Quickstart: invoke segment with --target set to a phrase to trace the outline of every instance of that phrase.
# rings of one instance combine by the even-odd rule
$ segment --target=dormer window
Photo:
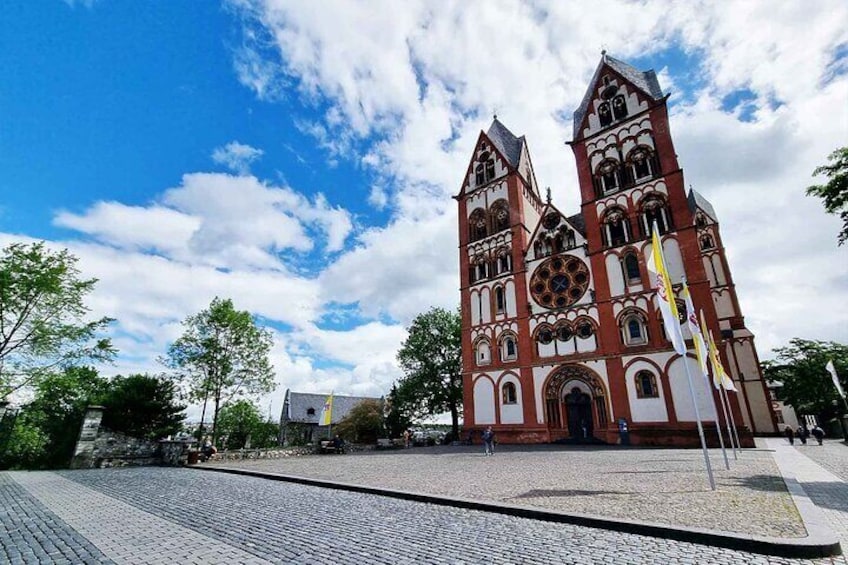
[[[316,412],[315,408],[308,408],[306,412],[308,416],[313,416],[317,413]]]

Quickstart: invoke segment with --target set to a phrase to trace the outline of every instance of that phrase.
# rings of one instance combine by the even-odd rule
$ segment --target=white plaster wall
[[[626,374],[626,385],[632,420],[634,422],[667,422],[668,418],[661,378],[661,376],[653,365],[644,361],[637,361],[628,367]],[[638,398],[635,381],[636,374],[644,369],[655,375],[659,396],[655,398]]]
[[[480,297],[479,292],[473,290],[470,294],[471,322],[472,326],[480,325]]]
[[[545,380],[555,366],[551,365],[546,365],[542,366],[533,367],[532,372],[535,393],[534,400],[536,405],[537,423],[544,424],[545,405],[543,388]]]
[[[476,425],[495,424],[495,403],[494,390],[492,382],[487,376],[479,376],[474,383],[474,421]]]
[[[727,278],[723,268],[722,262],[719,254],[714,254],[711,256],[711,260],[715,274],[716,281],[718,285],[723,285],[727,284]]]
[[[593,335],[586,339],[583,339],[578,337],[576,341],[577,347],[577,352],[586,352],[593,351],[597,349],[597,332],[593,334]]]
[[[540,357],[550,357],[556,355],[556,344],[554,339],[551,343],[544,344],[537,342],[538,350]]]
[[[576,342],[577,338],[573,336],[572,338],[566,341],[562,341],[558,339],[555,340],[556,348],[560,355],[565,355],[572,354],[576,352]]]
[[[696,420],[683,357],[679,357],[671,363],[668,371],[669,375],[669,381],[676,413],[678,421],[692,422]],[[702,421],[715,421],[715,413],[712,400],[707,394],[706,388],[703,383],[703,377],[699,377],[700,373],[696,360],[686,357],[692,376],[692,382]]]
[[[505,285],[506,312],[508,317],[513,317],[517,316],[517,309],[515,289],[515,284],[513,279],[509,279]]]
[[[717,286],[717,282],[716,275],[713,269],[713,264],[709,256],[703,256],[702,260],[704,267],[706,273],[711,287]]]
[[[719,318],[726,318],[734,315],[734,309],[730,293],[726,291],[716,291],[714,290],[712,294],[717,314]]]
[[[515,384],[517,397],[517,404],[503,404],[503,395],[499,394],[501,405],[501,411],[500,420],[502,424],[524,424],[523,415],[522,394],[520,382],[516,376],[512,374],[505,374],[499,383],[499,388],[501,392],[505,383],[511,382]]]
[[[609,285],[611,296],[616,296],[624,294],[625,288],[624,279],[622,274],[622,270],[619,257],[613,254],[608,254],[605,259],[609,282]]]
[[[481,291],[481,322],[485,324],[492,322],[491,303],[491,295],[489,287],[484,287]]]
[[[673,285],[681,283],[681,278],[685,273],[683,265],[682,256],[676,239],[666,238],[663,242],[663,251],[668,268],[670,278]]]

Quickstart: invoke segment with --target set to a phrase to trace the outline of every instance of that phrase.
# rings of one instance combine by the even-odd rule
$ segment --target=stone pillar
[[[71,469],[80,469],[93,468],[95,462],[92,457],[97,435],[103,415],[104,407],[100,406],[88,406],[81,427],[79,436],[70,466]]]

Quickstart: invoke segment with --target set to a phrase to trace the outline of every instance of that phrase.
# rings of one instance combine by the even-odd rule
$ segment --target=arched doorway
[[[545,389],[546,405],[546,421],[552,441],[564,440],[577,443],[591,443],[596,441],[595,432],[604,430],[607,426],[607,413],[605,389],[600,379],[590,370],[578,365],[570,365],[557,369],[549,378]]]

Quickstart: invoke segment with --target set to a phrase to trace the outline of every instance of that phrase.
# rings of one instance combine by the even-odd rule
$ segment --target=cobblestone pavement
[[[75,527],[75,543],[82,543],[85,536],[106,553],[117,552],[116,563],[187,563],[181,544],[194,548],[200,539],[210,544],[193,562],[214,564],[252,562],[338,564],[474,564],[479,563],[514,564],[588,563],[595,564],[772,564],[833,563],[829,559],[815,561],[784,559],[687,543],[481,512],[240,476],[200,472],[189,469],[139,468],[47,473],[0,473],[5,494],[17,497],[17,482],[26,485],[22,497],[31,506],[43,503],[41,512],[28,517],[38,525],[48,522],[65,531],[69,531],[60,514]],[[8,555],[9,547],[44,546],[45,538],[14,542],[2,535],[0,545]],[[52,563],[34,556],[17,560],[22,563]],[[67,557],[69,562],[95,562],[84,559]]]
[[[483,457],[482,447],[443,446],[394,451],[299,457],[267,460],[228,461],[213,464],[394,489],[539,507],[559,511],[775,537],[805,537],[807,533],[769,450],[745,450],[735,462],[729,451],[731,470],[725,470],[720,449],[709,450],[718,488],[717,492],[710,491],[701,450],[659,449],[570,448],[559,446],[499,446],[494,457]]]
[[[810,438],[805,446],[796,440],[795,447],[799,452],[805,455],[844,481],[848,481],[848,446],[840,439],[825,439],[823,445],[819,446],[814,438]]]

